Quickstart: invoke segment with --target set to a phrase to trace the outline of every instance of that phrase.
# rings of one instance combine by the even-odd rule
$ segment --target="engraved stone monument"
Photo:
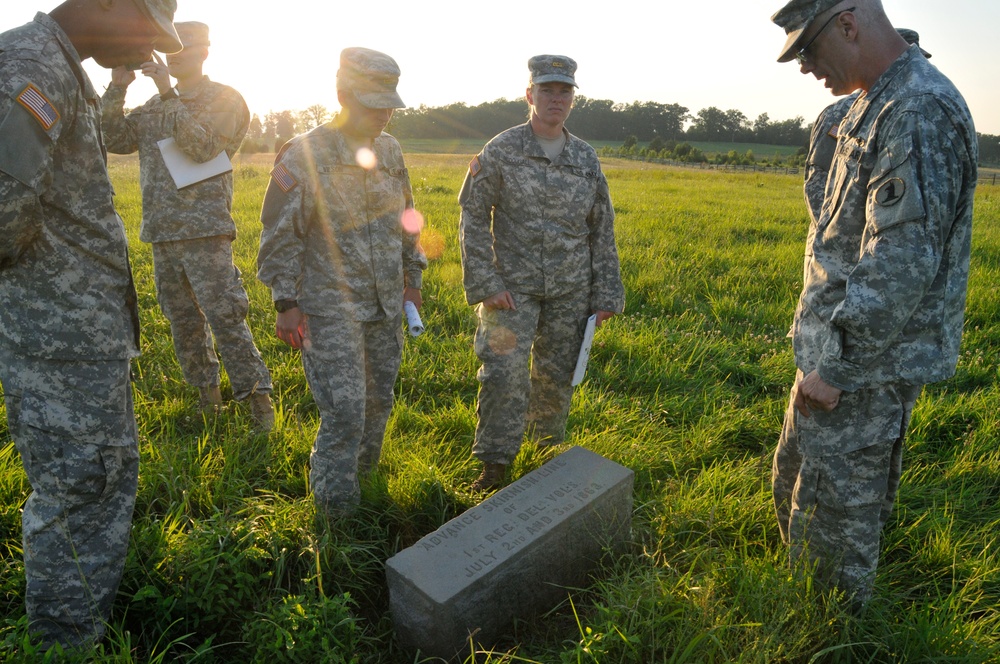
[[[469,641],[489,647],[507,633],[515,618],[526,618],[549,609],[567,596],[568,588],[582,587],[605,552],[621,549],[630,531],[634,472],[584,448],[574,447],[518,480],[392,557],[386,564],[393,620],[399,644],[412,652],[446,658],[470,653]]]

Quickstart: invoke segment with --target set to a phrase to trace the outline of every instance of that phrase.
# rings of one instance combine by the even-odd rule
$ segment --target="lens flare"
[[[378,160],[374,152],[370,149],[366,147],[361,147],[355,154],[356,163],[365,170],[373,170],[377,165]]]
[[[410,234],[417,234],[424,228],[424,217],[420,212],[412,208],[408,208],[401,214],[401,224],[404,230]]]

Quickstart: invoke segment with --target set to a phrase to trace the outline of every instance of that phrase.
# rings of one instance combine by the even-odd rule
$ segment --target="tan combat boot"
[[[250,403],[251,417],[257,430],[263,433],[268,433],[273,429],[275,417],[271,400],[268,393],[258,393],[254,392],[249,399]]]
[[[199,407],[202,413],[208,415],[218,414],[223,404],[220,388],[217,384],[213,386],[205,386],[199,387]]]
[[[504,483],[507,468],[506,464],[484,463],[482,472],[479,477],[475,480],[471,487],[473,491],[479,492],[493,490],[501,487]]]

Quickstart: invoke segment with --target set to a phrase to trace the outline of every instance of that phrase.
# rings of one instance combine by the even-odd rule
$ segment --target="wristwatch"
[[[164,92],[159,95],[161,102],[165,102],[171,99],[175,99],[179,98],[179,94],[177,90],[172,87],[168,91]]]
[[[283,313],[299,306],[297,300],[293,299],[281,299],[274,301],[274,307],[277,313]]]

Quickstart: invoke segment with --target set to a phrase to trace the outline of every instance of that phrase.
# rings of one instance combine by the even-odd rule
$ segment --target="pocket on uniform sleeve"
[[[876,165],[869,180],[866,204],[866,217],[874,235],[876,235],[896,225],[920,219],[924,216],[923,198],[913,155],[914,149],[910,135],[904,135],[896,139],[880,151]]]

